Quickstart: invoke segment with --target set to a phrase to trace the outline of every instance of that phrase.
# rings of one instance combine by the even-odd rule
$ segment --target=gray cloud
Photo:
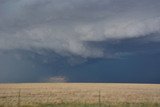
[[[105,41],[109,39],[119,39],[132,38],[144,36],[149,35],[153,33],[160,33],[160,1],[158,0],[121,0],[100,0],[102,1],[96,0],[58,0],[1,0],[0,3],[0,50],[11,50],[18,49],[31,50],[37,52],[36,49],[47,49],[52,50],[57,53],[63,55],[68,55],[72,54],[84,57],[103,57],[105,53],[104,53],[103,48],[92,47],[86,43],[92,41],[94,42]]]
[[[64,76],[53,76],[55,77],[50,77],[43,81],[45,82],[58,83],[63,83],[68,81],[68,78]]]

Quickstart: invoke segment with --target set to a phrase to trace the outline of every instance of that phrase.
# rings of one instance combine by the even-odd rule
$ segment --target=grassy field
[[[88,83],[43,83],[31,84],[27,83],[29,84],[0,84],[0,107],[15,107],[13,106],[21,107],[19,106],[28,107],[33,107],[31,106],[40,107],[160,107],[160,84],[112,84],[106,83],[108,84]]]

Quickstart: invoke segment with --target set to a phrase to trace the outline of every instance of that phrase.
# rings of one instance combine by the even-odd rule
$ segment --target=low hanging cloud
[[[50,77],[45,80],[44,81],[44,82],[57,83],[63,83],[68,82],[68,81],[67,77],[63,76],[52,76],[54,77]]]
[[[105,54],[102,48],[94,47],[87,44],[87,42],[94,42],[105,41],[109,39],[119,39],[132,38],[150,35],[154,33],[160,33],[160,0],[120,0],[122,1],[116,0],[78,0],[21,0],[1,0],[0,3],[0,50],[12,50],[16,49],[31,50],[37,52],[38,49],[47,49],[52,50],[56,53],[63,55],[75,55],[83,57],[103,57]]]

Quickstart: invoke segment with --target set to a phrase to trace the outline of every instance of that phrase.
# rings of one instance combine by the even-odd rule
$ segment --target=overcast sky
[[[0,82],[76,82],[129,82],[152,83],[160,83],[160,0],[0,0]]]

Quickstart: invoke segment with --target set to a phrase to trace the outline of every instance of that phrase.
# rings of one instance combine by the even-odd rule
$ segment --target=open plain
[[[31,106],[36,106],[42,104],[52,104],[56,105],[67,104],[88,104],[92,105],[97,104],[100,106],[107,105],[107,104],[111,105],[126,104],[150,104],[155,105],[158,107],[160,104],[160,85],[158,84],[126,84],[114,83],[116,84],[110,83],[26,83],[24,84],[0,84],[0,103],[1,107],[20,106],[26,106],[24,105]]]

